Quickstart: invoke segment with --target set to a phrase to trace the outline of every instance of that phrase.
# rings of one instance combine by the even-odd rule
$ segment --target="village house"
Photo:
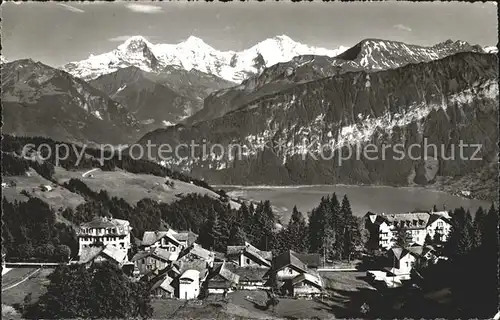
[[[388,255],[389,261],[392,262],[392,265],[385,268],[385,270],[387,273],[387,277],[391,277],[396,278],[399,280],[407,280],[411,278],[410,274],[412,269],[416,262],[418,258],[418,251],[405,249],[405,248],[394,247],[388,250]]]
[[[227,249],[226,260],[234,262],[240,267],[254,267],[267,268],[271,267],[272,257],[272,253],[269,251],[262,251],[253,246],[250,243],[246,242],[243,246],[228,246]]]
[[[270,268],[252,267],[241,267],[233,262],[227,262],[225,266],[235,274],[239,276],[238,288],[244,290],[264,290],[270,288],[266,285],[266,281],[265,277],[268,272]]]
[[[99,246],[104,247],[108,245],[111,245],[121,250],[126,254],[131,247],[130,240],[131,242],[130,234],[131,230],[130,223],[125,220],[109,218],[110,217],[95,217],[92,221],[81,224],[76,233],[79,241],[79,256],[84,248]]]
[[[206,268],[212,268],[215,258],[215,254],[209,250],[205,249],[197,243],[195,243],[181,251],[177,260],[178,266],[179,264],[180,269],[185,269],[184,265],[195,264],[199,264]]]
[[[134,264],[134,275],[143,275],[154,270],[161,270],[170,265],[173,259],[174,254],[167,249],[157,247],[147,251],[141,251],[134,255],[134,256],[131,260]]]
[[[151,287],[151,295],[156,298],[172,298],[178,296],[178,280],[181,273],[177,266],[173,262],[162,270],[157,269],[143,275],[141,279],[150,283]]]
[[[451,218],[445,210],[441,212],[435,212],[431,213],[427,226],[427,233],[432,240],[437,239],[442,242],[446,242],[448,238],[449,234],[451,230]]]
[[[184,272],[179,278],[179,291],[178,298],[187,300],[192,299],[196,299],[200,292],[200,285],[205,279],[198,270],[189,269]]]
[[[440,236],[441,241],[446,241],[450,228],[450,218],[444,210],[443,212],[421,212],[413,213],[383,214],[377,214],[369,212],[365,216],[365,225],[370,234],[370,238],[368,242],[368,246],[374,248],[378,247],[387,250],[393,247],[396,236],[397,228],[402,227],[406,229],[410,244],[424,245],[425,239],[429,235],[432,239],[437,232]]]
[[[111,244],[109,244],[103,247],[85,247],[80,251],[78,263],[86,265],[88,267],[95,263],[101,263],[107,261],[114,264],[119,267],[123,267],[128,261],[127,257],[127,253],[122,250]]]
[[[323,279],[319,276],[308,273],[303,273],[292,280],[292,291],[293,289],[292,295],[295,297],[312,298],[310,297],[320,296],[324,291],[322,280]]]
[[[314,256],[306,255],[302,255],[302,257],[311,260],[310,263],[313,268],[309,269],[306,264],[297,257],[298,254],[290,250],[273,259],[272,267],[265,277],[270,282],[271,277],[275,277],[279,288],[282,294],[294,296],[313,296],[319,294],[323,291],[323,286],[321,278],[314,269],[318,267],[319,263]]]
[[[172,285],[173,281],[175,280],[167,275],[166,276],[161,278],[154,282],[154,283],[151,288],[151,296],[158,299],[167,298],[174,298],[175,296],[175,289]]]
[[[165,231],[147,231],[144,233],[142,241],[140,241],[139,246],[142,250],[146,250],[158,247],[169,250],[169,251],[178,255],[183,249],[188,247],[192,245],[197,239],[198,235],[190,231],[186,231],[178,232],[172,229]]]
[[[234,273],[226,266],[227,262],[223,262],[221,263],[217,263],[205,282],[205,287],[209,294],[220,294],[232,292],[238,288],[239,280],[239,275]]]

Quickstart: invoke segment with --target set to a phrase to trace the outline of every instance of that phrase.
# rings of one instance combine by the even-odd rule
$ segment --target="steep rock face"
[[[3,131],[10,134],[33,136],[44,136],[59,140],[75,142],[85,142],[125,143],[140,135],[138,123],[126,108],[111,99],[104,93],[65,72],[28,59],[3,64],[1,69],[2,79]]]
[[[256,99],[285,90],[295,84],[354,71],[359,71],[363,70],[369,72],[397,68],[408,64],[433,61],[460,52],[484,52],[480,46],[473,46],[463,41],[454,42],[450,40],[430,47],[426,47],[406,44],[401,42],[375,39],[366,39],[335,57],[308,55],[298,56],[287,62],[279,63],[265,69],[260,74],[243,81],[241,85],[214,93],[205,100],[204,108],[185,121],[192,124],[200,121],[212,119],[219,117],[229,111],[234,110]]]
[[[99,77],[88,82],[93,86],[101,90],[126,107],[139,120],[151,130],[177,123],[201,109],[205,97],[216,90],[228,87],[234,84],[219,78],[194,70],[188,71],[172,66],[167,66],[157,73],[147,72],[132,66]]]
[[[185,117],[191,114],[197,103],[196,100],[184,97],[180,95],[167,86],[158,82],[146,72],[136,67],[128,67],[100,77],[89,82],[93,86],[106,93],[114,100],[119,102],[123,105],[139,120],[145,124],[150,124],[160,128],[164,123],[176,123]]]
[[[172,149],[178,148],[178,155],[168,159],[169,153],[162,149],[164,163],[204,178],[212,183],[229,184],[316,184],[327,183],[412,185],[433,183],[438,177],[459,177],[482,168],[490,163],[497,151],[498,123],[498,61],[495,55],[475,53],[461,53],[435,61],[408,65],[400,68],[370,73],[362,72],[351,72],[297,85],[273,95],[265,96],[213,120],[203,121],[191,126],[180,125],[151,132],[140,139],[139,144],[169,144]],[[481,150],[474,157],[483,157],[481,161],[469,160],[475,151],[474,147],[463,148],[463,155],[458,151],[461,139],[465,144],[482,144]],[[423,159],[424,137],[428,145],[435,144],[438,150],[428,147],[427,159]],[[205,145],[194,149],[194,157],[189,146],[192,142]],[[368,144],[372,144],[377,151],[361,152]],[[221,157],[220,148],[219,143],[226,149]],[[242,146],[228,150],[230,144]],[[357,153],[353,145],[358,145],[361,151]],[[409,149],[413,143],[422,146]],[[340,161],[339,153],[348,159]],[[354,156],[347,157],[349,148]],[[383,146],[389,146],[383,155]],[[447,160],[453,153],[455,159]]]

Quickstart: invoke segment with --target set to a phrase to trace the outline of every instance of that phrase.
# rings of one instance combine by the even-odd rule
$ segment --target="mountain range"
[[[498,61],[496,55],[473,52],[461,52],[437,60],[369,73],[362,71],[351,72],[298,84],[276,93],[243,104],[238,108],[216,118],[200,121],[192,125],[182,125],[153,131],[144,136],[138,143],[167,144],[174,146],[193,143],[205,144],[208,151],[215,144],[225,146],[226,153],[214,152],[203,155],[199,148],[194,157],[186,154],[168,159],[166,165],[206,179],[212,183],[245,185],[334,184],[431,185],[445,179],[449,182],[458,179],[467,179],[473,195],[494,199],[498,170],[489,170],[498,160]],[[385,146],[422,144],[424,139],[445,151],[437,151],[427,159],[412,160],[407,157],[402,160],[395,160],[393,152],[375,160],[351,158],[338,165],[340,151],[346,153],[345,146],[374,144],[380,151]],[[457,151],[460,142],[482,145],[481,151],[477,155],[482,161],[471,161],[457,157],[450,161],[451,153]],[[327,153],[327,159],[319,158],[320,148],[332,141],[336,143]],[[305,152],[304,146],[314,141],[312,155]],[[482,171],[480,180],[471,181],[468,177]],[[243,149],[227,152],[230,145],[241,145]],[[469,159],[474,150],[470,149],[466,151]]]
[[[202,72],[214,75],[225,80],[238,83],[253,75],[257,74],[265,68],[280,62],[290,61],[294,56],[309,54],[329,56],[334,57],[348,48],[343,46],[333,50],[308,46],[294,41],[287,36],[283,35],[267,39],[244,51],[220,51],[213,48],[199,38],[192,36],[179,44],[153,44],[141,36],[135,36],[130,38],[111,52],[91,56],[85,60],[66,64],[61,68],[77,77],[87,80],[93,79],[103,74],[109,73],[128,66],[135,66],[147,72],[155,72],[160,71],[167,66],[177,66],[188,71],[195,69]]]
[[[187,119],[187,123],[195,123],[201,120],[214,119],[253,101],[269,95],[274,95],[297,84],[335,75],[339,75],[348,72],[363,70],[367,72],[398,68],[407,64],[427,62],[460,52],[486,52],[478,45],[473,46],[463,41],[454,41],[449,40],[429,47],[410,45],[401,42],[375,39],[365,39],[337,56],[333,57],[310,55],[296,56],[291,60],[283,63],[279,63],[267,68],[263,72],[244,81],[241,85],[215,92],[206,98],[204,108],[193,116]]]
[[[140,125],[127,109],[104,93],[82,80],[74,77],[63,71],[29,59],[24,59],[2,64],[1,71],[2,106],[3,116],[3,132],[23,136],[44,136],[64,141],[84,143],[109,143],[118,144],[137,137],[140,130]]]

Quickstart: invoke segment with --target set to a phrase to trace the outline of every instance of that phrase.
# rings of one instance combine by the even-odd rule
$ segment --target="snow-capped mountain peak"
[[[488,47],[483,47],[483,50],[487,53],[498,53],[498,47],[496,46],[486,46]]]
[[[279,35],[261,42],[244,51],[220,51],[212,47],[196,36],[191,36],[178,44],[153,44],[144,37],[140,36],[134,36],[128,39],[114,50],[110,52],[98,55],[92,55],[87,59],[82,61],[69,63],[62,68],[75,76],[88,80],[93,79],[101,75],[110,73],[122,68],[130,66],[135,66],[147,72],[161,71],[166,66],[178,66],[188,71],[192,69],[211,74],[232,82],[240,82],[252,75],[258,74],[264,68],[280,62],[286,62],[299,55],[323,55],[333,57],[346,50],[346,46],[331,50],[323,48],[309,46],[296,42],[286,35]]]
[[[138,50],[142,50],[146,47],[153,47],[153,45],[145,38],[143,36],[137,35],[138,36],[133,36],[128,39],[122,44],[118,46],[118,50],[123,51],[128,51],[135,52]]]

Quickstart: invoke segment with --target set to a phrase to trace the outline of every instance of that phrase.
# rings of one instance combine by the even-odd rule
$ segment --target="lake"
[[[290,186],[231,186],[226,185],[215,187],[223,189],[232,197],[240,197],[250,200],[260,201],[269,200],[280,217],[283,223],[287,223],[291,214],[294,204],[301,212],[306,213],[319,204],[321,197],[329,195],[335,192],[340,202],[346,193],[350,201],[353,213],[358,216],[363,216],[369,211],[377,213],[394,213],[409,212],[417,209],[422,210],[430,210],[435,205],[440,210],[451,210],[461,206],[469,210],[474,214],[479,206],[488,209],[491,203],[485,201],[465,198],[443,192],[425,188],[413,187],[362,186],[336,185]]]

